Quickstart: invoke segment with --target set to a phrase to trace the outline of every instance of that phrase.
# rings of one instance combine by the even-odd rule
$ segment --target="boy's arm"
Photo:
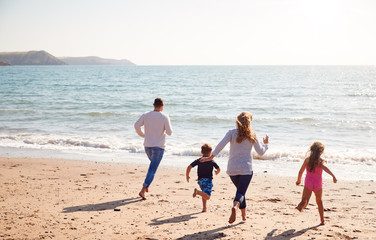
[[[215,173],[217,176],[220,172],[221,171],[220,168],[217,163],[213,161],[214,162],[212,162],[214,167],[216,170],[215,169]]]
[[[308,157],[303,163],[299,171],[298,178],[296,182],[296,185],[299,185],[301,183],[301,179],[305,169],[306,169],[306,167],[308,163]]]
[[[335,176],[329,169],[330,168],[328,168],[323,164],[322,163],[322,167],[325,172],[332,176],[334,184],[335,183],[337,182],[337,180]]]
[[[190,178],[189,176],[190,172],[192,168],[192,167],[193,166],[189,165],[186,170],[186,179],[188,183]]]

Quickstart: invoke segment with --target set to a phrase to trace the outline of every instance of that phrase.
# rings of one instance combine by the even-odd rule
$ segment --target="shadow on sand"
[[[219,239],[227,236],[222,232],[221,231],[238,226],[242,224],[244,224],[244,222],[238,222],[240,223],[225,226],[210,230],[199,232],[192,234],[186,235],[180,238],[178,238],[178,240],[182,240],[201,239],[206,239],[208,240]]]
[[[200,212],[196,212],[198,213],[193,213],[179,216],[171,218],[160,220],[163,217],[156,218],[151,220],[152,223],[148,224],[152,226],[165,224],[168,223],[176,223],[188,221],[192,219],[197,218],[197,217],[193,216],[202,213]]]
[[[265,240],[286,240],[295,238],[302,235],[309,230],[312,230],[322,225],[317,225],[315,226],[303,229],[299,231],[294,230],[296,229],[291,229],[284,232],[278,235],[274,236],[273,236],[277,229],[273,229],[270,233],[269,232],[265,238]]]
[[[62,213],[69,213],[81,211],[97,211],[112,210],[118,207],[141,201],[143,201],[138,197],[134,197],[136,198],[131,198],[120,200],[102,203],[94,204],[90,204],[77,206],[69,207],[63,209]]]

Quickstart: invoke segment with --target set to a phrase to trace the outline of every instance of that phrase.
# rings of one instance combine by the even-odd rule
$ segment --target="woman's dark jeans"
[[[239,208],[242,209],[246,208],[246,202],[245,195],[248,187],[251,181],[253,174],[253,173],[250,175],[240,175],[230,176],[232,182],[233,182],[237,189],[236,194],[234,201],[236,201],[240,202],[240,204]]]

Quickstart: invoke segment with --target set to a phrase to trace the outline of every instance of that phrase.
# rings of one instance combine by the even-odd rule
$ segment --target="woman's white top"
[[[251,152],[252,148],[254,147],[256,151],[259,155],[263,155],[268,148],[268,144],[262,144],[261,146],[259,142],[253,143],[246,139],[244,139],[241,143],[237,143],[236,138],[237,140],[238,132],[237,128],[232,130],[228,131],[224,138],[220,142],[212,153],[212,155],[218,155],[221,150],[230,142],[230,150],[228,163],[227,168],[227,174],[231,176],[240,175],[249,175],[253,173],[252,164],[252,160],[253,160]]]

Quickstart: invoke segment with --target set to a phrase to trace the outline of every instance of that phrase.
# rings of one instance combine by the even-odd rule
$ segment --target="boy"
[[[189,176],[191,169],[197,165],[198,167],[197,173],[198,175],[198,183],[202,191],[200,191],[195,188],[194,190],[193,197],[196,197],[196,195],[201,195],[203,204],[203,208],[202,212],[206,212],[207,208],[206,207],[206,203],[210,198],[213,185],[212,182],[213,176],[212,172],[214,167],[216,169],[215,173],[217,174],[221,171],[220,170],[219,166],[213,161],[204,162],[200,162],[201,157],[191,163],[187,168],[186,173],[186,179],[188,183],[190,178]],[[201,148],[201,152],[203,156],[203,157],[207,157],[211,155],[212,147],[208,144],[204,144]]]

